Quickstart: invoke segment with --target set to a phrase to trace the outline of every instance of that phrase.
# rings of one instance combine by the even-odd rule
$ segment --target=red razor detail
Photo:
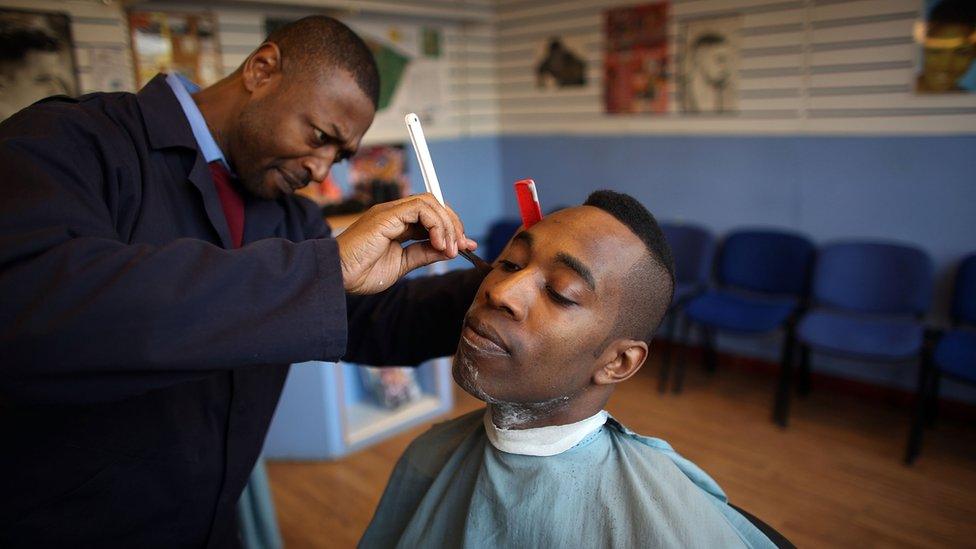
[[[543,218],[543,217],[534,181],[531,179],[524,179],[516,182],[514,186],[524,227],[528,229]]]

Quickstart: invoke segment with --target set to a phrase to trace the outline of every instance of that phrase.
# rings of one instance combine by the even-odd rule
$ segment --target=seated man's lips
[[[506,355],[510,354],[503,340],[491,326],[473,317],[468,317],[465,321],[464,327],[461,334],[462,342],[473,348],[486,354],[502,355]]]

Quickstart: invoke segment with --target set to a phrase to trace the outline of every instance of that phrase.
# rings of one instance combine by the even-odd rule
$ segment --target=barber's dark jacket
[[[42,101],[0,124],[0,479],[0,547],[221,547],[238,545],[234,507],[259,453],[291,362],[344,359],[367,364],[411,364],[454,352],[462,317],[483,275],[473,270],[401,283],[383,294],[362,299],[344,295],[336,244],[313,204],[291,195],[271,201],[245,197],[244,246],[233,250],[219,197],[182,109],[161,75],[137,94],[109,93]]]

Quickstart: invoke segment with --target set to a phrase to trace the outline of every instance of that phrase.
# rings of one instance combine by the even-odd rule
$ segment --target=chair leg
[[[691,321],[687,315],[683,315],[680,323],[679,338],[683,346],[683,350],[680,354],[679,359],[676,364],[676,370],[674,376],[674,381],[672,387],[672,392],[676,394],[681,392],[683,388],[684,375],[686,368],[689,336],[691,328]]]
[[[799,375],[797,389],[798,395],[806,397],[811,391],[811,380],[810,349],[808,346],[800,344],[799,346],[800,354]]]
[[[932,367],[932,386],[929,391],[928,401],[926,407],[926,425],[929,427],[934,427],[936,422],[939,406],[938,394],[940,390],[940,383],[941,379],[940,372],[936,369]]]
[[[659,373],[659,378],[658,389],[659,393],[666,393],[669,378],[672,354],[675,346],[675,337],[677,317],[678,313],[677,309],[673,309],[668,315],[665,327],[667,342],[662,352],[661,365]]]
[[[937,398],[937,385],[932,367],[927,353],[924,353],[920,367],[912,421],[904,461],[906,465],[912,465],[916,460],[920,452],[922,442],[926,413],[930,399]]]
[[[793,380],[792,382],[795,358],[794,355],[794,335],[792,325],[788,325],[785,333],[781,361],[780,376],[775,399],[773,418],[777,424],[784,428],[788,426],[789,410]]]
[[[715,330],[714,328],[702,326],[703,352],[703,363],[706,371],[713,374],[717,368],[717,357],[715,345]]]

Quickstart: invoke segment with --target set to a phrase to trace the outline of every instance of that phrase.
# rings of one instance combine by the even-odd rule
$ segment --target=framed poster
[[[604,91],[605,109],[607,113],[645,113],[662,114],[668,111],[669,78],[667,28],[669,5],[668,1],[649,4],[610,9],[605,12],[606,41]]]
[[[679,83],[681,110],[686,113],[720,113],[733,112],[737,109],[738,91],[738,79],[741,18],[736,16],[686,21],[681,37],[682,49]]]
[[[186,13],[143,11],[132,11],[128,14],[137,88],[141,88],[159,72],[177,71],[202,87],[215,83],[222,75],[221,63],[215,18],[209,13]]]
[[[5,119],[16,112],[45,97],[58,94],[75,95],[79,93],[69,15],[63,13],[4,9],[0,10],[0,120]]]
[[[541,89],[584,87],[587,82],[587,64],[583,54],[584,50],[582,43],[578,39],[559,36],[553,36],[539,45],[535,68],[536,88]]]

